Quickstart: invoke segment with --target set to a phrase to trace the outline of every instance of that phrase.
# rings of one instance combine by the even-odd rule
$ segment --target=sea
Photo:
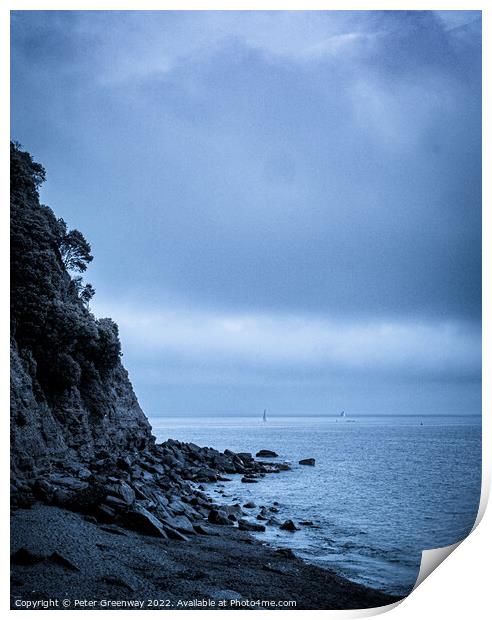
[[[465,538],[474,525],[480,500],[481,484],[481,416],[326,416],[270,417],[263,423],[261,415],[253,417],[152,417],[151,422],[158,442],[171,438],[211,447],[255,454],[260,449],[274,450],[279,456],[278,460],[291,462],[293,470],[265,476],[256,484],[242,484],[239,475],[232,475],[232,481],[206,484],[208,493],[221,503],[254,501],[258,506],[279,503],[278,518],[312,522],[294,533],[271,527],[256,536],[266,544],[277,547],[289,547],[308,562],[332,569],[350,580],[397,595],[407,595],[414,586],[419,570],[422,550],[448,546]],[[315,467],[298,465],[298,460],[313,457],[316,461]],[[251,517],[255,517],[259,509],[250,509]]]

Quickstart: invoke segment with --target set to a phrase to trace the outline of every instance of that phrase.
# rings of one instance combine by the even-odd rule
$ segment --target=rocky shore
[[[289,549],[274,550],[253,539],[249,533],[270,527],[297,528],[297,524],[279,519],[277,506],[257,507],[253,504],[220,504],[213,502],[203,483],[227,480],[227,474],[240,474],[248,481],[289,468],[287,464],[256,460],[249,454],[218,451],[172,440],[140,450],[113,455],[101,453],[92,461],[58,461],[36,464],[36,476],[28,481],[14,483],[12,490],[12,573],[11,608],[32,608],[47,600],[70,601],[66,608],[74,609],[123,607],[193,609],[229,607],[238,608],[333,609],[375,607],[393,603],[395,598],[339,578],[335,573],[305,564]]]

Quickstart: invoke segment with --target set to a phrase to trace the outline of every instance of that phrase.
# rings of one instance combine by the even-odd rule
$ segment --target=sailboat
[[[266,413],[266,409],[264,409],[263,416],[263,422],[265,423],[267,420]]]
[[[345,411],[343,411],[340,413],[340,417],[345,417]]]

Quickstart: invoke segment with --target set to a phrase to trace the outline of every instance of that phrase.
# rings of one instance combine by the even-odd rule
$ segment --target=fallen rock
[[[205,526],[200,524],[198,524],[193,526],[194,529],[197,534],[215,536],[219,536],[218,532],[216,532]]]
[[[253,461],[253,457],[251,453],[241,452],[240,451],[237,455],[242,461],[249,462]]]
[[[244,519],[240,519],[239,521],[238,519],[238,526],[239,530],[248,531],[253,531],[262,532],[266,530],[265,526],[261,524],[255,523],[253,523]]]
[[[293,567],[287,563],[281,564],[277,564],[273,565],[268,562],[262,566],[262,569],[271,572],[283,575],[295,575],[299,572],[297,567]]]
[[[297,559],[297,557],[294,552],[291,548],[280,548],[275,550],[275,553],[289,559]]]
[[[170,517],[165,519],[161,519],[163,526],[167,526],[184,534],[196,534],[190,520],[184,515],[178,515],[180,516]]]
[[[158,519],[142,506],[137,506],[134,510],[128,511],[124,516],[125,521],[129,527],[144,534],[155,536],[167,539],[168,537],[164,530],[163,525]]]
[[[78,566],[73,562],[57,551],[54,551],[49,558],[49,560],[66,568],[73,571],[79,571]]]
[[[313,466],[315,465],[315,459],[313,458],[308,458],[306,459],[301,459],[299,462],[300,465],[304,465]]]
[[[227,516],[225,512],[220,510],[212,509],[209,513],[208,517],[208,521],[215,524],[220,525],[230,525],[231,523]]]
[[[262,449],[256,453],[256,457],[265,458],[274,458],[279,456],[276,452],[270,450]]]
[[[280,525],[280,529],[295,532],[293,531],[298,531],[299,529],[294,523],[292,520],[286,520],[285,522]]]

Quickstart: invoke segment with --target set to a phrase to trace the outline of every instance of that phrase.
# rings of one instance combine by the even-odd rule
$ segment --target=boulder
[[[236,455],[244,462],[249,462],[253,461],[253,457],[251,453],[240,452]]]
[[[291,548],[279,548],[275,550],[275,553],[289,559],[297,559],[297,557]]]
[[[135,492],[126,482],[122,481],[119,486],[118,492],[119,491],[118,495],[129,505],[133,504],[135,500]]]
[[[145,508],[143,506],[137,505],[134,509],[127,512],[124,517],[125,522],[130,528],[145,534],[159,537],[167,539],[168,537],[164,530],[162,522],[160,521]]]
[[[244,519],[240,519],[238,522],[238,526],[239,530],[248,531],[253,531],[262,532],[266,530],[265,526],[261,524],[255,523],[253,523]]]
[[[208,521],[215,524],[220,525],[230,525],[231,523],[227,516],[225,512],[220,510],[212,509],[209,513],[208,517]]]
[[[245,476],[241,478],[241,482],[244,483],[257,483],[258,481],[257,479],[250,477]]]
[[[309,458],[305,459],[301,459],[299,462],[300,465],[314,466],[315,464],[315,459],[313,458]]]
[[[277,453],[273,451],[265,449],[262,449],[256,453],[256,457],[265,458],[272,458],[279,457]]]
[[[193,526],[194,529],[197,534],[215,536],[219,535],[218,534],[218,533],[205,526],[201,524],[197,524]]]
[[[72,571],[79,571],[78,566],[68,558],[59,552],[58,551],[54,551],[49,558],[50,561]]]
[[[256,504],[252,501],[248,501],[248,502],[244,504],[244,508],[256,508]]]
[[[294,532],[295,531],[299,530],[299,529],[294,523],[292,520],[286,520],[285,522],[280,525],[280,529]]]

